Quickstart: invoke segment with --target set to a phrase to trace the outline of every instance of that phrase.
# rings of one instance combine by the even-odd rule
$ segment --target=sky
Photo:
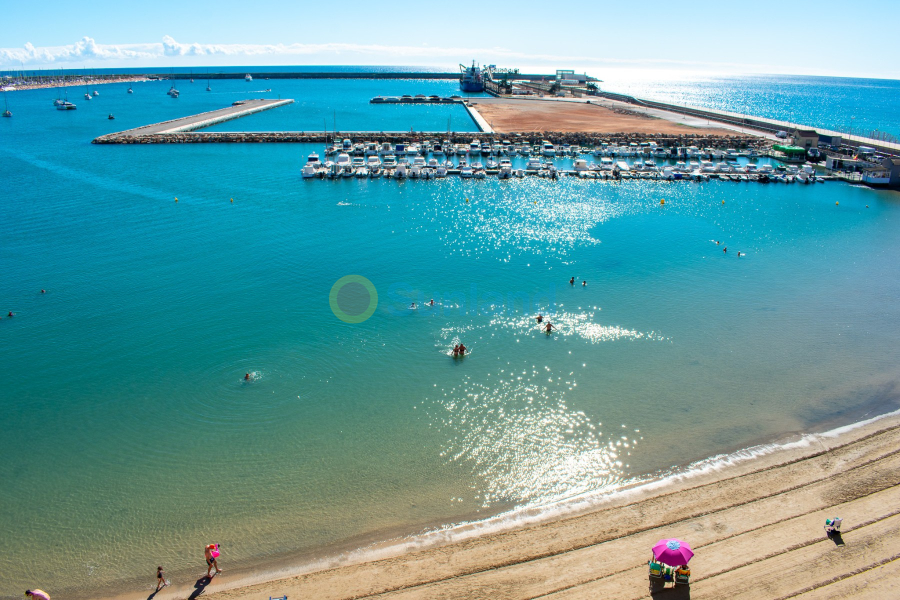
[[[662,76],[689,72],[728,75],[759,73],[846,76],[900,79],[900,64],[895,60],[900,42],[881,25],[900,21],[900,1],[872,0],[856,4],[840,0],[821,0],[815,3],[760,0],[754,3],[717,1],[565,2],[521,0],[516,2],[357,1],[297,0],[155,0],[149,3],[96,0],[81,2],[3,0],[0,30],[0,69],[109,68],[286,65],[389,65],[453,67],[470,60],[533,72],[547,72],[566,67],[601,78],[606,74],[653,73]]]

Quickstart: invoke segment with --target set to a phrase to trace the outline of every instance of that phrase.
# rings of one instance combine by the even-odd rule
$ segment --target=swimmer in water
[[[547,333],[551,333],[552,329],[555,329],[551,322],[548,321],[545,327],[546,334]]]
[[[739,250],[737,253],[738,258],[739,257],[741,257],[741,253]]]
[[[8,317],[13,317],[14,315],[14,314],[11,310],[8,314]]]
[[[454,346],[452,353],[453,356],[456,357],[459,355],[459,344],[458,344]]]
[[[459,348],[459,356],[465,356],[467,348],[462,344],[460,344],[458,348]]]
[[[414,302],[412,302],[410,306],[410,309],[416,309],[416,303]]]
[[[724,247],[723,249],[723,253],[727,253],[727,247]]]
[[[572,285],[574,285],[575,281],[574,275],[572,278],[571,276],[569,283]]]
[[[250,373],[246,373],[244,379],[245,381],[249,381],[251,378]]]
[[[430,306],[434,306],[434,301],[432,298],[429,303]]]
[[[45,294],[46,292],[46,290],[45,289],[41,289],[41,292],[39,293]]]
[[[540,323],[543,321],[543,317],[540,313],[536,318],[537,323],[541,324]]]
[[[583,280],[582,285],[584,288],[586,285],[586,280]]]

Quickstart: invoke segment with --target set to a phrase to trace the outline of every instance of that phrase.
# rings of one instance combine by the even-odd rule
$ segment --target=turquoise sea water
[[[154,568],[162,563],[178,582],[192,582],[202,571],[202,546],[212,541],[223,543],[222,566],[231,571],[294,554],[306,556],[600,490],[752,444],[898,407],[900,196],[837,183],[807,186],[560,180],[302,181],[298,169],[313,146],[282,144],[95,146],[88,142],[99,134],[226,105],[248,93],[245,81],[219,82],[211,98],[200,79],[176,101],[165,96],[166,83],[106,85],[91,103],[73,89],[77,112],[55,111],[49,90],[10,94],[14,118],[0,120],[0,180],[4,186],[0,227],[0,339],[5,379],[0,391],[0,527],[4,532],[0,597],[18,597],[28,585],[88,598],[108,588],[152,585]],[[338,128],[443,130],[448,115],[367,104],[372,82],[327,83],[262,83],[299,103],[256,116],[314,126],[337,110]],[[378,289],[378,305],[370,320],[345,324],[332,313],[328,295],[339,277],[362,274]],[[450,93],[451,83],[405,81],[382,93]],[[535,326],[534,313],[549,315],[560,331],[548,337]],[[457,339],[474,351],[461,361],[446,355]],[[351,295],[341,305],[358,309],[360,299]]]
[[[900,136],[900,81],[896,80],[809,76],[772,75],[715,77],[688,77],[681,79],[632,79],[613,76],[601,83],[601,89],[685,105],[705,107],[770,118],[864,136],[892,135],[895,142]]]

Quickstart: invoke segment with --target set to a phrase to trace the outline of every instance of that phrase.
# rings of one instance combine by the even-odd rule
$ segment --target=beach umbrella
[[[660,540],[652,548],[653,554],[656,560],[669,565],[675,566],[687,564],[694,554],[687,542],[673,538]]]

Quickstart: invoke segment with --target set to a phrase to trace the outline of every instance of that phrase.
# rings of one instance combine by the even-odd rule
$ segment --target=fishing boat
[[[475,64],[473,59],[472,67],[467,67],[462,64],[459,65],[461,73],[460,78],[460,88],[463,92],[476,93],[484,91],[484,80],[482,72]]]

